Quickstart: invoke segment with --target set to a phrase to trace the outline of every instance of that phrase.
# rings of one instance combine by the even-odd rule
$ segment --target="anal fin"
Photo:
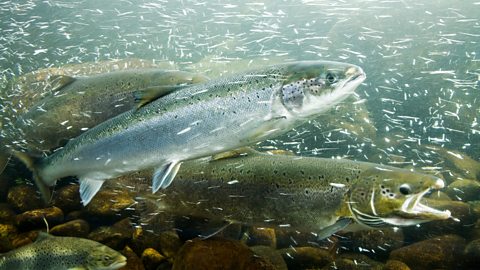
[[[80,185],[80,195],[82,202],[82,203],[85,207],[92,199],[99,190],[103,184],[104,180],[91,179],[87,178],[81,178],[79,179]]]
[[[173,161],[160,167],[155,170],[153,177],[152,189],[153,193],[156,193],[160,188],[164,189],[168,187],[172,182],[176,175],[180,167],[181,163],[181,162],[177,161]]]

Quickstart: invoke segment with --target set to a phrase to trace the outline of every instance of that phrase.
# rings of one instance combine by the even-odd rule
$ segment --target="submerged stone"
[[[129,246],[125,246],[122,251],[121,253],[127,258],[127,263],[124,267],[117,269],[120,270],[145,270],[145,268],[142,262],[142,261]]]
[[[242,238],[242,242],[249,246],[265,246],[276,247],[277,244],[276,241],[275,229],[271,228],[267,228],[249,227]]]
[[[296,247],[294,248],[288,248],[280,250],[282,256],[287,264],[289,269],[292,268],[298,268],[302,269],[309,268],[320,268],[334,261],[334,256],[327,250],[319,248],[313,247]]]
[[[146,270],[155,270],[164,262],[166,262],[166,258],[161,254],[159,252],[152,248],[148,248],[143,251],[143,252],[141,256],[141,260]]]
[[[64,217],[63,212],[60,208],[56,207],[48,207],[50,208],[38,209],[24,212],[24,213],[17,215],[15,219],[17,227],[24,231],[29,229],[40,228],[44,229],[48,227],[51,227],[63,222]]]
[[[62,236],[79,237],[85,238],[87,237],[89,232],[90,232],[90,225],[84,220],[80,219],[76,219],[76,220],[69,221],[65,223],[58,225],[54,227],[50,230],[50,234],[58,236]]]
[[[462,257],[466,244],[465,238],[455,235],[445,235],[443,236],[435,237],[400,248],[391,252],[389,259],[401,261],[408,265],[411,269],[420,270],[437,269],[459,269],[463,262]]]
[[[380,262],[373,260],[367,256],[362,254],[351,253],[347,253],[339,256],[332,262],[328,265],[321,269],[331,269],[354,270],[384,270],[384,265]]]
[[[400,261],[396,260],[388,260],[385,265],[384,270],[410,270],[410,268],[404,263]]]
[[[15,186],[10,188],[7,196],[7,202],[17,211],[21,213],[24,212],[36,209],[43,207],[44,203],[43,202],[38,195],[36,190],[33,186],[21,185],[19,186]]]
[[[90,203],[85,207],[84,212],[86,216],[93,218],[98,218],[103,221],[108,220],[117,220],[121,219],[127,215],[125,211],[128,208],[134,205],[135,201],[126,190],[121,190],[123,191],[117,190],[101,189],[94,197]]]
[[[476,200],[480,199],[480,183],[477,181],[465,179],[460,179],[462,180],[457,180],[452,183],[447,187],[445,191],[448,195],[448,196],[454,200],[463,201],[467,202]]]
[[[341,240],[341,245],[350,249],[356,252],[364,252],[373,258],[378,259],[383,259],[387,258],[390,252],[395,249],[399,248],[403,245],[404,241],[404,235],[401,229],[396,230],[392,228],[387,228],[381,229],[364,230],[346,234],[346,237],[344,241]]]
[[[82,209],[81,199],[79,193],[79,186],[76,184],[71,184],[66,186],[62,187],[55,192],[54,197],[53,205],[54,205],[62,209],[66,213]]]
[[[226,239],[214,238],[210,238],[205,240],[195,239],[184,244],[176,256],[172,270],[189,269],[276,269],[272,264],[257,256],[246,246],[238,241]]]
[[[273,247],[267,246],[253,246],[249,248],[257,255],[264,259],[270,263],[278,270],[287,270],[288,268],[286,263],[279,251],[275,250]]]

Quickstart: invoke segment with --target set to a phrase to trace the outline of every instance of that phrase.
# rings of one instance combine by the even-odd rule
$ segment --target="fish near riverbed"
[[[248,145],[280,135],[328,110],[349,96],[364,80],[366,76],[361,68],[351,64],[326,61],[306,61],[276,65],[216,79],[178,90],[137,109],[123,113],[89,130],[68,143],[65,147],[44,159],[34,160],[23,153],[17,152],[17,156],[31,169],[44,198],[48,198],[48,186],[54,185],[57,179],[67,176],[78,176],[80,184],[80,194],[84,205],[88,204],[91,199],[98,191],[105,180],[139,170],[154,168],[152,190],[155,192],[170,185],[183,161],[210,155]]]
[[[0,255],[0,270],[10,270],[14,269],[29,270],[65,270],[69,269],[82,270],[116,270],[126,265],[126,258],[118,252],[104,245],[94,241],[86,239],[73,237],[58,237],[49,235],[41,232],[34,243],[30,244]]]
[[[342,229],[394,226],[409,226],[435,220],[450,219],[450,212],[437,210],[422,204],[423,196],[430,192],[444,187],[444,181],[437,177],[389,166],[357,161],[262,153],[248,149],[216,159],[206,158],[184,162],[171,186],[166,190],[153,195],[143,195],[136,192],[140,203],[150,210],[141,210],[143,223],[147,229],[160,230],[171,227],[175,218],[189,216],[234,222],[263,227],[289,227],[295,230],[316,233],[322,239]],[[148,171],[118,178],[119,185],[135,185],[139,178],[148,178]]]

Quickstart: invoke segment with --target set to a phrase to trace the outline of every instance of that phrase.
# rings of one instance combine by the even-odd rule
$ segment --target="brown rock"
[[[143,252],[141,256],[141,260],[146,270],[156,270],[162,263],[166,262],[166,258],[157,251],[156,250],[151,248],[146,248]]]
[[[90,230],[90,228],[89,224],[85,221],[81,219],[76,219],[56,226],[51,229],[50,232],[52,235],[61,236],[80,237],[85,238],[87,237]]]
[[[287,248],[293,246],[311,246],[311,243],[315,243],[315,246],[318,247],[332,251],[332,254],[336,252],[338,245],[339,241],[335,236],[331,236],[326,239],[318,240],[316,235],[309,232],[301,232],[293,230],[289,228],[275,228],[277,248]]]
[[[61,209],[66,213],[82,209],[81,199],[79,193],[79,186],[76,184],[69,184],[69,185],[62,187],[55,192],[53,204]]]
[[[252,246],[254,247],[250,247],[250,248],[254,253],[273,265],[277,270],[286,270],[288,269],[287,265],[280,252],[269,246]]]
[[[0,203],[0,222],[11,223],[13,224],[15,221],[15,216],[16,214],[10,206],[9,204],[4,203]]]
[[[4,253],[9,251],[14,248],[13,247],[11,240],[13,238],[17,235],[17,231],[16,227],[11,224],[0,224],[0,253]]]
[[[452,183],[447,187],[445,191],[448,195],[448,196],[454,200],[462,201],[466,201],[466,202],[480,199],[480,183],[474,180],[460,179],[462,180],[457,180]]]
[[[13,248],[18,248],[20,247],[34,242],[38,236],[38,232],[36,231],[32,231],[24,233],[14,236],[11,241]]]
[[[289,248],[280,250],[281,253],[284,259],[287,264],[289,269],[293,269],[318,268],[322,267],[332,262],[334,258],[331,253],[327,250],[314,247],[296,247],[294,248]]]
[[[331,269],[354,270],[363,270],[361,269],[370,270],[383,270],[384,266],[382,263],[375,261],[368,257],[362,254],[350,253],[346,253],[348,254],[343,254],[339,256],[336,260],[323,268],[321,269]]]
[[[115,227],[102,226],[92,231],[88,236],[89,239],[99,242],[108,246],[114,249],[119,250],[123,249],[127,243],[131,240],[131,235],[128,231],[121,228]]]
[[[249,246],[258,246],[256,245],[275,247],[277,246],[276,240],[275,229],[271,228],[267,228],[249,227],[242,238],[242,242]]]
[[[204,240],[195,239],[187,242],[176,255],[172,270],[189,269],[276,269],[273,265],[258,257],[245,245],[238,241],[226,239],[212,238]]]
[[[394,260],[388,260],[385,265],[384,270],[410,270],[410,268],[404,263],[400,261]]]
[[[465,246],[466,246],[465,239],[456,235],[443,235],[445,236],[436,237],[406,246],[391,252],[390,259],[402,261],[412,269],[417,270],[441,268],[452,269],[458,269],[462,262],[462,256]]]
[[[402,230],[395,230],[391,228],[382,229],[364,230],[346,234],[345,241],[341,241],[341,245],[355,251],[361,252],[365,251],[371,257],[377,259],[386,259],[391,251],[395,249],[399,248],[403,245],[404,237]]]
[[[4,202],[5,201],[7,200],[7,197],[11,182],[12,179],[4,172],[0,172],[0,201]],[[1,163],[6,162],[7,162],[7,160],[3,160],[1,156],[0,158],[0,169],[2,169],[3,164]]]
[[[118,220],[126,217],[128,212],[127,208],[129,208],[135,204],[135,201],[130,196],[127,191],[122,191],[106,189],[105,190],[101,189],[94,197],[84,210],[84,216],[90,218],[96,218],[100,221],[107,221]]]
[[[160,247],[159,250],[165,257],[169,259],[169,261],[173,263],[173,260],[172,260],[182,247],[183,243],[175,231],[166,231],[159,234],[158,234],[157,238],[159,242]]]
[[[84,214],[82,211],[73,211],[69,213],[65,216],[65,221],[70,221],[78,219],[81,219]]]
[[[125,246],[125,247],[122,252],[122,253],[127,259],[127,264],[123,267],[118,270],[145,270],[145,269],[141,260],[129,246]]]
[[[32,210],[37,209],[44,206],[43,202],[38,195],[36,189],[30,186],[24,185],[19,186],[15,186],[10,188],[7,196],[7,202],[17,211],[21,213]]]
[[[476,240],[471,241],[465,248],[464,252],[465,264],[472,269],[473,269],[480,264],[480,239],[476,239]]]
[[[45,219],[49,227],[51,227],[62,222],[64,217],[61,209],[57,207],[48,207],[50,208],[38,209],[24,212],[24,213],[17,215],[15,219],[17,227],[22,230],[26,230],[36,228],[46,228]]]

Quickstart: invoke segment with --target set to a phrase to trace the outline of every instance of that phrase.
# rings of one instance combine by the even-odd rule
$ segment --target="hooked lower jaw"
[[[427,189],[420,193],[414,195],[406,199],[401,208],[400,215],[408,218],[412,218],[420,220],[428,221],[435,220],[442,220],[447,219],[451,217],[451,212],[448,210],[438,210],[425,205],[420,202],[423,197],[427,194],[433,189],[439,189],[444,187],[444,180],[438,179],[432,187]]]

